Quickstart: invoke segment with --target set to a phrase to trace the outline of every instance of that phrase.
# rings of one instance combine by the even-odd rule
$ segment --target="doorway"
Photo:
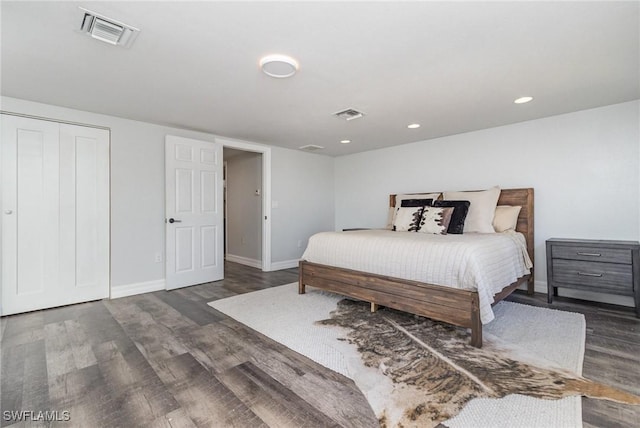
[[[166,194],[178,196],[175,189],[179,187],[183,189],[181,197],[175,200],[168,197],[166,212],[167,235],[166,289],[175,287],[169,285],[170,273],[174,272],[173,260],[176,259],[175,272],[178,273],[178,260],[181,267],[179,274],[190,275],[195,267],[201,268],[206,258],[207,266],[223,268],[224,246],[224,202],[223,169],[224,161],[223,148],[230,148],[260,154],[262,162],[261,167],[262,186],[259,190],[262,207],[259,230],[261,251],[261,264],[257,265],[264,271],[271,271],[271,208],[270,204],[271,184],[271,147],[240,141],[216,138],[214,142],[199,141],[175,136],[166,136],[176,143],[175,147],[167,145],[166,159],[176,158],[180,165],[166,165]],[[198,224],[190,224],[191,218],[183,218],[185,214],[192,213],[206,214],[210,211],[219,216],[218,220],[199,231],[194,229]],[[174,245],[179,243],[177,238],[181,238],[180,255],[171,253]],[[201,171],[200,164],[218,165],[211,171]],[[186,286],[204,281],[195,281],[180,282],[179,286]],[[201,186],[208,183],[206,187],[218,189],[211,193]],[[194,162],[198,164],[192,167],[188,162]],[[199,207],[210,207],[203,211]],[[208,256],[204,259],[197,254]],[[208,279],[203,282],[208,282],[216,279]],[[168,239],[175,237],[175,242]]]
[[[248,190],[242,192],[241,198],[251,207],[254,213],[260,212],[260,217],[254,216],[251,225],[253,231],[250,238],[246,232],[244,237],[245,247],[249,245],[249,239],[254,240],[250,245],[254,248],[254,252],[248,256],[244,255],[233,254],[234,247],[229,248],[231,256],[237,255],[246,259],[231,257],[230,261],[237,261],[258,268],[266,272],[271,270],[271,148],[263,145],[230,139],[216,138],[216,141],[222,143],[224,150],[228,153],[234,153],[227,150],[231,149],[238,151],[244,156],[257,162],[253,162],[254,169],[260,169],[258,176],[253,185],[244,187]],[[242,234],[233,237],[233,231],[229,231],[229,238],[236,239],[242,242]],[[255,251],[256,241],[260,249],[259,253]],[[239,228],[248,227],[240,224]],[[262,207],[259,211],[256,205]],[[234,189],[228,189],[233,193]]]
[[[225,190],[224,194],[225,232],[225,260],[261,269],[262,265],[262,161],[262,153],[258,153],[230,148],[223,148]]]

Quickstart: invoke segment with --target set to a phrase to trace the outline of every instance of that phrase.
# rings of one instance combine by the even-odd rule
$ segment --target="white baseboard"
[[[165,279],[160,279],[151,281],[115,286],[111,286],[110,298],[113,299],[135,295],[140,294],[157,291],[165,289]]]
[[[225,258],[226,258],[227,261],[233,262],[252,267],[259,269],[262,269],[262,261],[240,256],[230,254],[226,254]]]
[[[534,280],[534,290],[536,293],[540,293],[547,294],[547,285],[546,281],[542,281]]]
[[[272,262],[271,265],[271,271],[275,271],[280,270],[294,268],[298,267],[299,263],[299,259],[292,259],[294,260],[289,260],[277,262]]]

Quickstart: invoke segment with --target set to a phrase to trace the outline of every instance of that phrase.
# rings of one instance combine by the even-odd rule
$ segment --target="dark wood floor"
[[[1,358],[0,425],[6,426],[14,423],[5,420],[6,411],[45,411],[70,412],[71,420],[53,426],[106,427],[155,426],[159,427],[228,426],[318,427],[325,426],[369,427],[378,425],[366,401],[353,382],[258,334],[211,308],[206,303],[213,300],[297,281],[297,269],[268,273],[228,262],[225,280],[168,292],[163,291],[113,300],[100,301],[6,317],[0,320]],[[583,375],[640,394],[640,323],[631,310],[559,298],[552,307],[586,314],[587,323],[587,345]],[[639,426],[640,408],[583,399],[583,418],[586,426],[613,427]],[[510,300],[546,307],[545,297],[516,294]]]
[[[634,309],[613,305],[601,304],[579,300],[559,297],[554,299],[554,303],[550,305],[546,303],[547,295],[538,293],[532,296],[517,292],[506,300],[538,306],[584,314],[586,321],[586,341],[583,371],[585,377],[640,395],[640,319],[636,319]],[[582,398],[583,424],[584,428],[595,427],[640,427],[640,406],[625,405],[587,398]]]

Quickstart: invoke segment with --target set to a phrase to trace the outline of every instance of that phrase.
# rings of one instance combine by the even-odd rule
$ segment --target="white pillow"
[[[518,217],[521,210],[521,206],[497,206],[495,212],[493,222],[493,226],[496,232],[503,232],[509,230],[514,230],[516,229]]]
[[[428,194],[400,194],[396,195],[395,204],[395,208],[393,211],[393,215],[388,223],[387,227],[392,229],[394,224],[397,211],[398,208],[401,208],[401,204],[402,200],[411,199],[430,199],[437,200],[441,193],[430,193]]]
[[[486,233],[496,233],[493,224],[493,220],[495,213],[498,199],[500,195],[500,188],[497,186],[483,191],[443,192],[444,200],[466,200],[470,202],[469,210],[465,221],[463,233],[473,232]]]

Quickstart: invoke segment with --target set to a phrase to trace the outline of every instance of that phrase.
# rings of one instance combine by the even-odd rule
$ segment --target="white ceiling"
[[[621,102],[640,98],[640,2],[223,2],[1,2],[2,95],[9,96],[291,148],[313,144],[327,147],[319,153],[341,155],[502,125]],[[140,35],[130,49],[110,46],[74,31],[80,24],[79,5],[141,29]],[[272,79],[259,71],[258,58],[271,53],[289,54],[300,62],[300,71],[290,79]],[[351,107],[367,113],[364,118],[348,122],[333,117],[331,113]],[[512,100],[525,94],[536,97],[530,104],[515,105]],[[423,125],[412,131],[405,127],[414,121]],[[352,144],[338,143],[348,137]]]

